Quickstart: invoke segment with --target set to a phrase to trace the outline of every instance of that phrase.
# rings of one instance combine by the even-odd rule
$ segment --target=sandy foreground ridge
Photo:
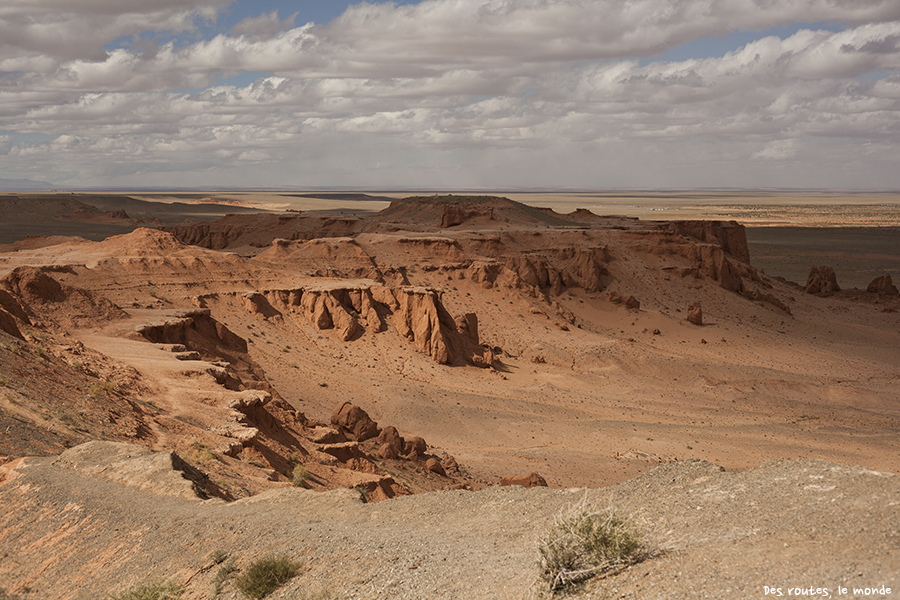
[[[549,598],[538,576],[539,545],[557,516],[573,505],[610,506],[637,519],[661,552],[573,588],[570,598],[886,597],[900,594],[900,296],[888,275],[861,289],[840,289],[841,273],[817,264],[805,286],[769,276],[753,267],[744,227],[732,221],[647,221],[580,210],[563,214],[496,197],[430,196],[398,199],[378,213],[244,212],[186,220],[167,211],[154,218],[137,199],[120,213],[47,199],[42,211],[63,223],[128,230],[97,242],[78,237],[31,237],[0,249],[0,598],[101,598],[145,581],[170,581],[184,586],[183,598],[241,598],[232,578],[217,582],[221,555],[233,558],[237,574],[264,555],[287,554],[304,565],[272,598]]]

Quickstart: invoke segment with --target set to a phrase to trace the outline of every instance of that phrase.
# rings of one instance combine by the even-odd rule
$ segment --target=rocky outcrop
[[[466,278],[489,289],[497,285],[525,291],[536,297],[546,294],[560,295],[566,287],[577,286],[589,292],[603,291],[612,279],[606,265],[610,259],[607,247],[575,248],[568,247],[549,250],[544,253],[501,257],[494,260],[480,260],[472,262],[465,273]]]
[[[487,206],[468,206],[453,204],[446,204],[441,206],[440,227],[447,228],[460,225],[471,219],[478,218],[489,220],[494,220],[494,211],[493,207]]]
[[[436,458],[432,457],[427,460],[425,466],[428,471],[432,472],[441,476],[446,476],[446,474],[442,464],[440,460]]]
[[[205,358],[233,358],[235,354],[247,354],[247,344],[245,340],[230,330],[222,323],[211,317],[209,309],[186,309],[154,323],[140,326],[136,332],[152,343],[161,344],[179,344],[190,350],[198,352]]]
[[[345,402],[335,410],[331,417],[331,424],[351,441],[364,441],[378,436],[380,431],[377,425],[364,410],[356,406],[349,402]]]
[[[744,287],[738,269],[734,266],[723,248],[706,244],[702,244],[692,247],[696,256],[698,272],[719,282],[720,286],[729,291],[740,293]]]
[[[392,426],[388,426],[382,430],[377,439],[378,452],[383,459],[397,459],[402,453],[404,448],[405,440],[399,433],[396,428]]]
[[[405,440],[403,450],[403,454],[407,459],[412,460],[420,456],[423,456],[427,451],[427,443],[422,437],[413,436]]]
[[[84,289],[64,284],[49,275],[45,270],[32,267],[18,267],[0,280],[0,307],[26,324],[30,324],[35,317],[52,323],[69,324],[78,327],[123,318],[127,316],[123,310],[115,304],[104,298]]]
[[[814,266],[810,269],[805,288],[805,292],[809,294],[824,295],[829,295],[841,290],[837,282],[834,270],[829,266],[822,266],[818,267]]]
[[[360,230],[360,220],[353,218],[344,219],[329,217],[314,217],[296,212],[285,214],[230,214],[209,223],[197,223],[178,226],[161,227],[160,230],[167,232],[185,244],[216,250],[238,247],[253,247],[262,248],[280,241],[288,243],[322,237],[336,238],[355,234]]]
[[[632,295],[624,295],[615,291],[610,293],[608,300],[614,304],[623,304],[627,309],[640,310],[640,302]]]
[[[757,289],[745,289],[742,293],[744,296],[752,300],[769,304],[789,315],[793,314],[792,313],[790,308],[787,304],[771,293],[763,292]]]
[[[100,478],[121,483],[152,494],[189,499],[210,498],[208,477],[182,459],[179,455],[172,451],[154,452],[148,448],[130,444],[106,441],[91,441],[64,451],[52,464],[57,467],[78,471],[91,478]]]
[[[2,308],[0,308],[0,330],[12,336],[20,339],[24,339],[19,328],[15,318],[12,315]]]
[[[750,264],[750,255],[744,226],[734,221],[719,221],[685,220],[669,222],[665,226],[668,231],[699,240],[705,243],[717,245],[737,260],[746,264]]]
[[[702,326],[703,324],[703,318],[701,302],[700,301],[696,301],[689,307],[686,319],[689,322],[695,325]]]
[[[384,276],[373,258],[351,237],[324,237],[307,241],[297,241],[277,239],[272,242],[272,247],[257,255],[253,261],[270,262],[281,264],[289,263],[298,272],[317,277],[332,277],[350,279],[366,278],[383,284]]]
[[[405,287],[393,292],[397,307],[393,317],[393,321],[399,332],[413,343],[419,350],[428,355],[441,364],[460,364],[465,363],[484,368],[490,367],[494,359],[491,348],[481,345],[471,337],[473,332],[467,327],[466,333],[459,332],[456,322],[441,304],[439,292],[428,288],[414,287]]]
[[[493,362],[493,355],[489,347],[479,344],[477,318],[473,312],[454,319],[442,305],[440,292],[427,287],[410,287],[388,288],[384,286],[364,284],[339,284],[339,285],[251,292],[243,294],[243,304],[248,311],[266,317],[277,315],[300,316],[320,330],[335,329],[342,341],[349,341],[358,337],[364,331],[379,332],[385,330],[388,318],[401,335],[411,341],[418,350],[430,356],[440,364],[469,364],[484,368],[490,367]]]
[[[394,301],[389,291],[385,288],[362,285],[343,285],[339,286],[324,286],[283,290],[270,290],[264,293],[266,304],[259,302],[247,309],[267,317],[269,305],[281,313],[302,316],[320,330],[335,329],[342,341],[348,341],[355,338],[362,329],[378,332],[383,330],[385,324],[380,314],[388,312]]]
[[[867,287],[867,292],[887,296],[895,296],[900,295],[900,292],[896,286],[892,282],[890,274],[888,274],[875,278]]]
[[[512,486],[516,485],[526,487],[524,488],[539,487],[547,487],[548,485],[545,479],[537,473],[530,473],[530,474],[514,476],[510,476],[502,478],[500,484],[502,486]]]

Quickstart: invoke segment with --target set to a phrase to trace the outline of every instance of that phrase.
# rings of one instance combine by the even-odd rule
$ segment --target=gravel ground
[[[184,598],[213,598],[214,579],[219,567],[208,557],[217,549],[236,557],[239,570],[263,555],[286,553],[305,563],[298,576],[271,596],[275,598],[390,599],[526,599],[543,595],[537,583],[538,541],[562,510],[583,500],[601,508],[611,503],[643,520],[666,553],[588,584],[570,594],[574,598],[765,598],[765,586],[781,590],[784,597],[798,595],[792,588],[820,588],[820,597],[837,597],[839,585],[849,590],[840,597],[885,597],[853,593],[853,588],[891,588],[891,596],[900,595],[900,477],[818,461],[775,460],[741,473],[726,473],[711,463],[694,460],[667,464],[618,486],[598,489],[490,488],[480,492],[443,491],[365,505],[354,489],[320,493],[297,489],[275,490],[229,504],[162,496],[51,464],[54,458],[29,458],[0,488],[0,587],[23,598],[100,598],[141,581],[173,579],[188,586]],[[218,598],[236,599],[242,597],[228,580]]]

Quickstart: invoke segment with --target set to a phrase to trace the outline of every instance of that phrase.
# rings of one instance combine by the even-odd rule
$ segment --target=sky
[[[351,3],[331,0],[5,0],[0,3],[0,178],[45,180],[60,188],[200,188],[545,189],[774,188],[900,190],[900,0],[434,0]]]

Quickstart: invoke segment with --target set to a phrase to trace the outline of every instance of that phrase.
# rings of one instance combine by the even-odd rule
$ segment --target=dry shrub
[[[298,487],[309,488],[310,486],[308,480],[312,477],[304,465],[298,463],[293,470],[292,475],[292,484]]]
[[[180,585],[173,582],[165,582],[163,583],[145,583],[139,584],[117,595],[112,595],[107,597],[108,600],[175,600],[180,599],[185,589]]]
[[[540,576],[549,586],[552,592],[621,567],[639,562],[655,554],[655,550],[635,518],[619,514],[612,506],[598,510],[591,507],[584,500],[561,514],[548,533],[540,542]]]
[[[281,556],[269,556],[252,563],[245,573],[235,579],[235,584],[241,592],[251,599],[257,600],[263,598],[294,577],[303,564],[292,561],[287,555]]]

